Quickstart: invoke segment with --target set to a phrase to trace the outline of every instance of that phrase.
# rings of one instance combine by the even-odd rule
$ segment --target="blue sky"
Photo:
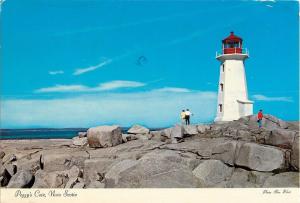
[[[221,40],[229,35],[230,30],[244,39],[244,47],[249,48],[250,58],[245,62],[249,96],[254,102],[254,111],[261,109],[266,113],[271,114],[286,120],[299,120],[299,65],[298,56],[299,16],[298,1],[216,1],[212,2],[196,1],[121,1],[79,0],[7,0],[1,5],[1,128],[58,127],[87,127],[104,124],[116,124],[127,126],[137,123],[152,127],[163,127],[172,125],[179,121],[179,112],[184,108],[190,108],[194,114],[192,123],[212,122],[216,113],[219,63],[215,58],[215,53],[221,49]]]

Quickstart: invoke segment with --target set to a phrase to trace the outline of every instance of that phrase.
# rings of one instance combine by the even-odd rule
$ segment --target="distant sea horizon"
[[[79,134],[77,133],[79,132],[84,132],[88,130],[90,128],[24,128],[22,129],[0,129],[0,140],[23,139],[71,139]],[[126,133],[130,127],[121,127],[122,131],[122,133]],[[150,128],[150,130],[155,130],[162,129],[164,128]]]

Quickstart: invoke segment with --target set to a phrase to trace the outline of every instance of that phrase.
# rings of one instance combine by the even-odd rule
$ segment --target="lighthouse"
[[[243,47],[243,40],[232,32],[231,32],[229,36],[222,40],[222,49],[221,53],[216,52],[216,58],[220,63],[220,72],[218,88],[218,94],[217,115],[215,119],[215,122],[229,121],[236,120],[243,116],[252,115],[253,113],[253,102],[248,100],[247,84],[246,80],[245,67],[245,60],[249,57],[248,50]]]

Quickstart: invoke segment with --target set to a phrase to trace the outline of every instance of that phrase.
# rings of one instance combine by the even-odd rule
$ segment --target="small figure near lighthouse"
[[[248,100],[247,84],[245,71],[244,62],[249,56],[247,50],[242,47],[243,40],[232,32],[231,32],[229,36],[222,41],[222,50],[221,54],[216,54],[216,59],[220,61],[220,74],[218,87],[218,96],[217,115],[215,119],[216,122],[223,121],[230,121],[239,119],[241,117],[253,114],[253,102]]]

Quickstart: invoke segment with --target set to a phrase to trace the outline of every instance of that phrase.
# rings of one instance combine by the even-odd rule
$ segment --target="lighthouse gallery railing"
[[[231,53],[225,53],[224,49],[220,51],[216,51],[216,57],[226,54],[245,54],[249,56],[249,50],[246,48],[241,48],[243,49],[239,48],[238,49],[236,48],[232,48],[232,49]]]

